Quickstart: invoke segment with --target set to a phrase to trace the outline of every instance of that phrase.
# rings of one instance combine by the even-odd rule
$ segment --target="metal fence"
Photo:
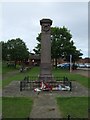
[[[23,90],[32,90],[32,89],[40,87],[41,81],[40,78],[36,76],[27,76],[22,81],[20,81],[20,91],[23,91]],[[58,86],[59,84],[63,84],[63,85],[70,86],[70,92],[72,88],[72,84],[70,80],[69,81],[67,77],[53,77],[51,78],[51,77],[46,77],[46,80],[44,82],[45,82],[53,87],[55,87]],[[51,79],[53,79],[51,80]],[[47,79],[48,79],[48,80]],[[49,79],[50,79],[50,80]],[[47,80],[47,81],[46,80]]]

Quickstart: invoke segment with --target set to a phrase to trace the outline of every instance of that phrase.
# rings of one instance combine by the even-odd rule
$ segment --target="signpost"
[[[70,55],[70,74],[72,71],[72,55]]]

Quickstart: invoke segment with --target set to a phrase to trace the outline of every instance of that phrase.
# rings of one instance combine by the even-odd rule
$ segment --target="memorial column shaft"
[[[52,76],[51,69],[51,30],[50,25],[51,27],[52,21],[49,19],[43,19],[40,21],[41,27],[41,63],[40,70],[41,68],[40,73],[40,77],[51,77]]]

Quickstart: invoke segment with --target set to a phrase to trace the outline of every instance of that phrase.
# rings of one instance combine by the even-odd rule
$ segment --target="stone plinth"
[[[41,31],[41,59],[40,74],[40,79],[43,80],[41,79],[46,80],[51,79],[52,75],[51,68],[52,70],[51,63],[51,33],[50,26],[52,25],[52,21],[49,19],[42,19],[41,21],[40,19]]]

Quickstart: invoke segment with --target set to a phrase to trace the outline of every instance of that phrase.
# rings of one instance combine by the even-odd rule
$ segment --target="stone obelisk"
[[[50,26],[52,25],[52,20],[48,19],[42,19],[41,21],[40,19],[41,31],[41,58],[40,73],[40,80],[47,80],[45,81],[50,80],[52,79],[51,61],[51,30]]]

